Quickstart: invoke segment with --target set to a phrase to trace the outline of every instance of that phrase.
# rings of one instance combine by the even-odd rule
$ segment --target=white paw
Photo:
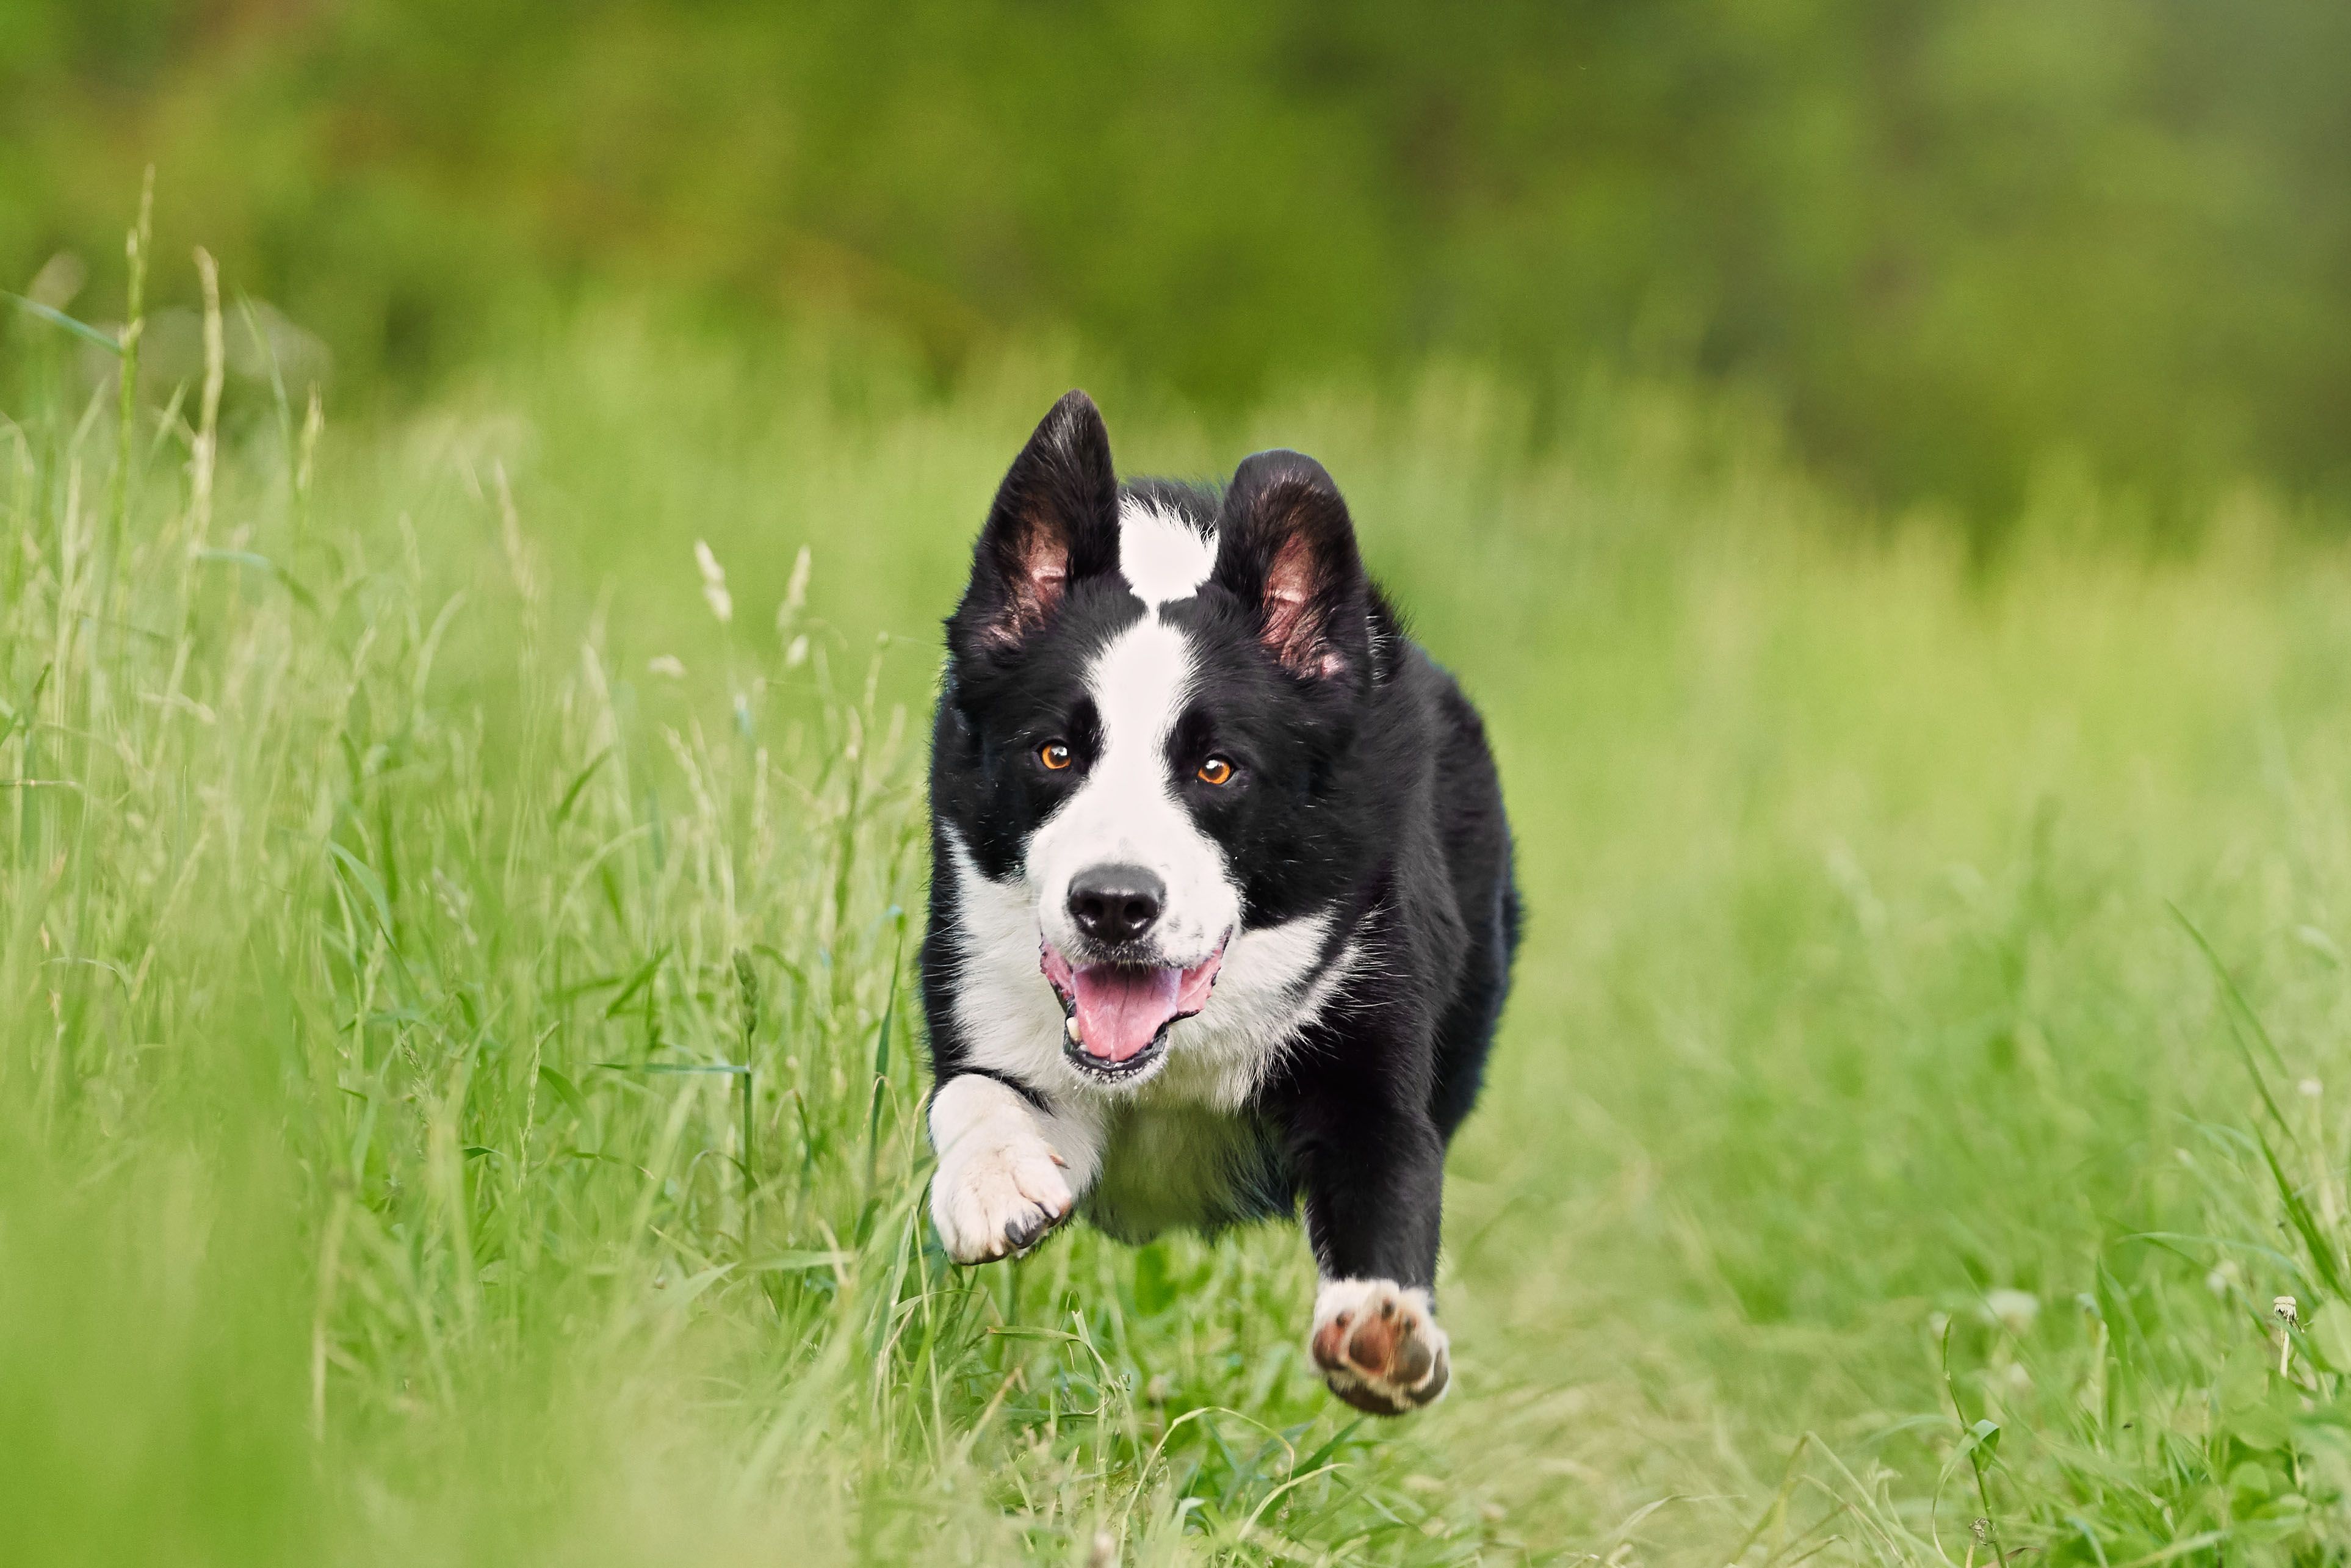
[[[956,1262],[971,1265],[1024,1251],[1070,1215],[1075,1204],[1062,1159],[1040,1138],[1029,1134],[966,1151],[958,1146],[942,1164],[932,1186],[932,1216],[942,1245]]]
[[[1425,1289],[1402,1287],[1384,1280],[1324,1281],[1318,1293],[1309,1349],[1332,1393],[1350,1405],[1372,1414],[1394,1416],[1427,1406],[1443,1395],[1449,1382],[1448,1336],[1435,1321],[1432,1299]]]

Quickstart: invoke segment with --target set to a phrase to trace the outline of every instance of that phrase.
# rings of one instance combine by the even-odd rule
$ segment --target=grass
[[[1276,442],[1315,451],[1349,488],[1373,559],[1490,715],[1520,832],[1531,932],[1486,1102],[1453,1153],[1444,1281],[1457,1388],[1428,1416],[1370,1426],[1324,1398],[1300,1353],[1312,1270],[1289,1228],[1125,1249],[1079,1230],[1011,1267],[946,1268],[923,1222],[922,1051],[906,998],[923,862],[918,762],[936,623],[1000,465],[1073,371],[1050,346],[936,392],[857,341],[726,348],[610,310],[496,363],[423,417],[348,431],[306,417],[302,394],[149,361],[141,398],[116,404],[106,354],[32,320],[12,329],[0,496],[0,1552],[9,1563],[1327,1562],[2325,1563],[2351,1548],[2350,1124],[2351,557],[2248,494],[2194,546],[2150,555],[2102,497],[2050,481],[2011,559],[1971,563],[1932,525],[1854,518],[1784,461],[1750,413],[1659,388],[1597,383],[1573,409],[1539,413],[1472,372],[1436,369],[1408,399],[1300,388],[1231,425],[1102,386],[1127,467],[1206,473]]]

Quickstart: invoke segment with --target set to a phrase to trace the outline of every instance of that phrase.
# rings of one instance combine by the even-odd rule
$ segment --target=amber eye
[[[1213,786],[1220,786],[1229,781],[1235,771],[1233,765],[1227,759],[1221,757],[1211,757],[1200,765],[1196,775],[1201,781]]]
[[[1064,741],[1053,740],[1043,745],[1038,753],[1040,760],[1045,768],[1050,770],[1062,770],[1071,767],[1073,759],[1071,748]]]

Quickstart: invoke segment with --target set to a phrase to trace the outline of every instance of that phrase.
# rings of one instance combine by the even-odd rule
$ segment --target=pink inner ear
[[[1329,676],[1338,673],[1343,662],[1322,646],[1323,627],[1311,601],[1315,573],[1311,549],[1304,540],[1294,537],[1283,542],[1269,570],[1265,586],[1263,641],[1280,662],[1299,673]]]
[[[1020,570],[1009,586],[1010,599],[1004,615],[991,630],[998,643],[1013,644],[1042,624],[1061,599],[1068,575],[1068,549],[1051,527],[1033,522],[1023,542]]]
[[[1040,528],[1031,533],[1025,554],[1025,574],[1038,596],[1049,603],[1059,596],[1067,576],[1068,552],[1058,538],[1047,530]]]

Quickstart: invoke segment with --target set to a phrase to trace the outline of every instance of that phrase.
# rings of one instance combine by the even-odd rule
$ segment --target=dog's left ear
[[[1318,462],[1294,451],[1276,450],[1253,455],[1238,466],[1225,498],[1217,527],[1218,550],[1213,579],[1255,609],[1259,642],[1279,663],[1298,675],[1321,681],[1369,673],[1370,651],[1366,616],[1369,589],[1348,511],[1332,478]]]

